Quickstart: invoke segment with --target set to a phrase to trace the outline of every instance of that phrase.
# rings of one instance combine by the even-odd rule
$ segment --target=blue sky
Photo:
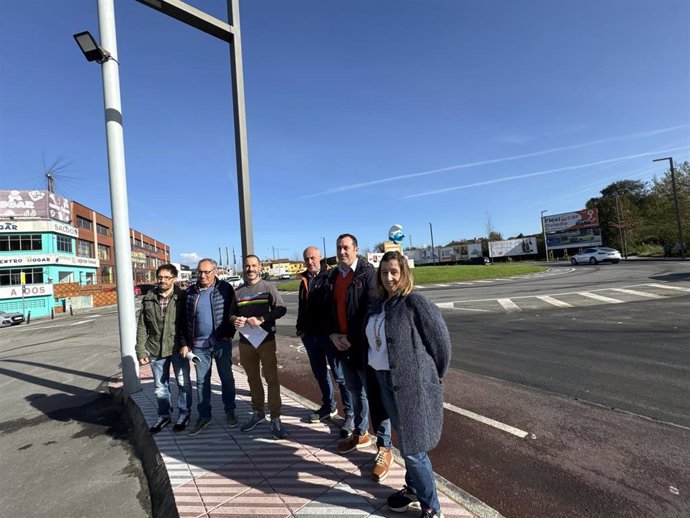
[[[540,210],[553,214],[579,209],[609,183],[624,179],[649,180],[666,166],[651,159],[672,155],[676,161],[690,160],[690,3],[686,0],[347,0],[246,0],[240,1],[255,251],[260,256],[298,257],[305,246],[325,242],[330,256],[338,233],[357,234],[362,249],[386,239],[390,225],[403,224],[406,245],[430,244],[429,223],[433,224],[435,244],[487,235],[487,219],[505,237],[540,232]],[[131,226],[170,244],[174,260],[190,263],[199,256],[218,257],[218,248],[240,247],[228,47],[224,43],[131,0],[115,1]],[[101,76],[98,65],[85,62],[71,35],[84,30],[99,34],[96,0],[0,0],[0,189],[28,189],[41,187],[44,159],[48,165],[61,156],[67,164],[57,179],[57,192],[110,215]],[[224,0],[190,0],[191,5],[226,20]]]

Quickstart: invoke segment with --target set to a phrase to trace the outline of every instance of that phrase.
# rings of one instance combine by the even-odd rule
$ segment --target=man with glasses
[[[231,343],[235,330],[229,318],[233,314],[235,303],[235,292],[229,283],[216,278],[217,264],[214,260],[206,258],[199,261],[197,269],[197,282],[188,288],[186,299],[186,339],[199,361],[195,362],[197,379],[198,418],[189,435],[194,437],[212,422],[211,393],[211,377],[212,363],[215,358],[216,367],[221,383],[222,397],[227,425],[231,428],[236,427],[238,423],[235,411],[235,383],[232,371],[231,354]],[[185,355],[189,352],[188,347],[181,347],[181,353]]]
[[[150,429],[152,434],[158,433],[171,422],[172,405],[169,387],[170,367],[172,365],[178,389],[178,419],[173,427],[173,431],[183,431],[189,422],[192,402],[192,392],[189,361],[185,357],[181,347],[185,340],[182,326],[184,315],[184,292],[174,285],[178,273],[175,265],[163,264],[156,271],[157,287],[146,294],[142,300],[138,321],[136,340],[136,349],[139,365],[150,364],[154,379],[155,391],[158,403],[158,420]]]

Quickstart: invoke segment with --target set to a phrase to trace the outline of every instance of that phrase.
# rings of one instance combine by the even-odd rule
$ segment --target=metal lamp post
[[[546,235],[546,228],[544,220],[544,213],[548,211],[549,210],[542,210],[541,213],[541,222],[542,226],[543,236],[545,251],[545,261],[548,261],[548,247]]]
[[[677,193],[675,174],[673,159],[672,157],[664,157],[666,158],[654,159],[653,162],[668,160],[670,164],[671,177],[672,181],[672,188],[674,199],[678,237],[678,241],[680,249],[681,259],[685,260],[685,245],[683,239],[679,203]]]
[[[134,296],[131,245],[129,238],[129,223],[122,118],[114,9],[114,0],[98,0],[99,27],[102,46],[97,44],[88,32],[73,35],[88,61],[95,61],[101,64],[104,100],[109,177],[115,253],[119,331],[124,391],[127,395],[140,390],[139,371],[135,348],[136,318]]]

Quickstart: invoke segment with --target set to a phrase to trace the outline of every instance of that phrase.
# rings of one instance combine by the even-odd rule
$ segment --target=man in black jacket
[[[329,330],[330,310],[326,301],[327,293],[328,267],[325,261],[321,259],[320,253],[317,247],[311,246],[304,249],[303,256],[306,270],[300,274],[299,300],[296,333],[302,340],[308,355],[311,368],[322,394],[322,407],[310,415],[310,421],[314,423],[334,417],[337,413],[334,385],[328,372],[329,365],[339,387],[345,415],[345,422],[341,431],[341,437],[347,438],[353,430],[354,420],[351,396],[346,386],[340,358],[336,356],[336,348],[329,338]]]
[[[391,425],[382,403],[375,377],[367,375],[367,366],[368,346],[364,336],[364,326],[371,303],[377,298],[377,292],[374,267],[359,257],[357,239],[352,234],[342,234],[338,239],[336,244],[339,267],[330,273],[328,279],[331,314],[331,332],[329,337],[344,359],[343,368],[346,384],[352,396],[354,416],[354,433],[336,447],[341,454],[369,447],[371,440],[367,430],[370,410],[373,428],[375,432],[378,451],[372,471],[373,478],[378,481],[383,481],[388,475],[392,458]]]

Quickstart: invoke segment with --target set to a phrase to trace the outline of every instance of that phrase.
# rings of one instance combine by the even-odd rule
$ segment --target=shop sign
[[[29,284],[22,286],[17,285],[11,286],[6,286],[0,287],[0,299],[9,299],[25,297],[44,296],[53,295],[53,284]]]

